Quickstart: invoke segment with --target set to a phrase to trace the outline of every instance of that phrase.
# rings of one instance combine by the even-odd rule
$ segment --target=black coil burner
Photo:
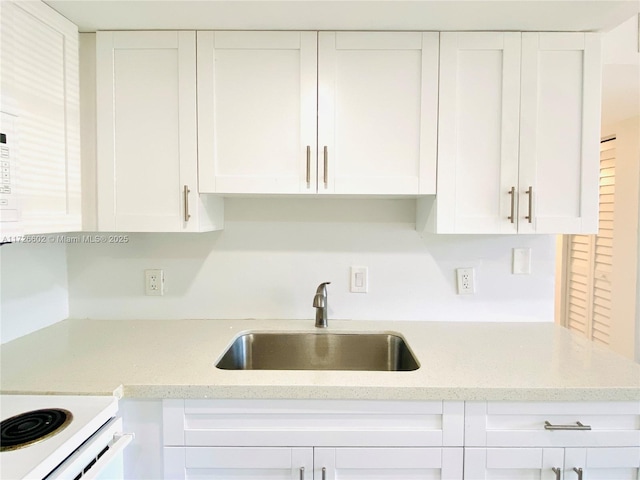
[[[43,440],[60,432],[70,423],[73,418],[71,412],[63,409],[41,409],[23,413],[7,419],[0,422],[0,452],[19,449]]]

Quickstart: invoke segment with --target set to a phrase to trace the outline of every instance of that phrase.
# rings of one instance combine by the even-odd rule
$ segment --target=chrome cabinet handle
[[[545,423],[544,430],[559,430],[584,431],[593,429],[588,425],[584,425],[580,422],[576,422],[576,425],[554,425],[547,421]]]
[[[311,147],[307,145],[306,150],[306,178],[307,188],[310,188],[310,175],[311,151]]]
[[[323,467],[322,470],[322,480],[326,480],[326,467]],[[326,150],[326,147],[325,148]]]
[[[188,222],[191,216],[189,212],[189,196],[190,190],[187,185],[184,185],[183,191],[184,199],[184,222]]]
[[[526,193],[528,196],[528,215],[524,218],[528,220],[528,223],[532,223],[532,203],[533,191],[532,186],[529,186],[528,191],[527,189]]]
[[[324,185],[326,189],[328,185],[328,147],[324,146],[323,154],[324,156]]]
[[[553,467],[552,470],[555,474],[556,480],[561,480],[561,468],[557,468]]]
[[[510,217],[509,215],[508,218],[512,224],[515,222],[515,214],[514,216],[515,210],[515,187],[512,187],[510,191],[507,193],[511,196]]]
[[[305,467],[300,467],[300,474],[299,478],[300,480],[304,480],[305,472]]]
[[[573,470],[573,471],[577,473],[578,479],[579,480],[583,480],[583,470],[582,468],[578,468],[574,467]]]

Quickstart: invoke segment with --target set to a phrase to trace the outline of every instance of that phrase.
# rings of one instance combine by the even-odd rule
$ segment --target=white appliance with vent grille
[[[122,420],[118,415],[118,401],[115,397],[100,396],[1,395],[0,400],[0,419],[2,423],[2,434],[0,444],[0,479],[39,479],[56,480],[69,479],[115,480],[123,478],[123,451],[131,442],[133,434],[122,433]],[[28,434],[30,430],[35,430],[43,423],[36,417],[30,418],[18,426],[10,423],[18,416],[36,413],[42,409],[63,409],[68,415],[65,425],[54,432],[16,446],[8,446],[11,440],[22,434]]]
[[[18,166],[18,147],[17,124],[17,117],[0,111],[0,170],[1,174],[0,179],[0,242],[7,241],[11,241],[9,237],[14,237],[20,235],[21,231],[21,211],[19,198],[17,188]]]

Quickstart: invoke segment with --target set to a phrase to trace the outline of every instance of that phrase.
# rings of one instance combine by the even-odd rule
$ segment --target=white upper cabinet
[[[596,34],[570,33],[443,33],[441,37],[438,161],[438,193],[430,228],[439,233],[590,233],[597,229],[598,169],[598,153],[600,110],[600,41]],[[429,202],[421,202],[422,209]]]
[[[520,233],[597,233],[598,207],[600,122],[601,77],[600,37],[596,34],[566,33],[522,33],[522,90],[520,136],[520,158],[518,226]]]
[[[170,232],[215,230],[221,227],[222,199],[211,199],[211,205],[198,194],[196,111],[196,45],[195,32],[97,32],[97,118],[98,230],[105,231]]]
[[[438,231],[444,233],[516,233],[517,223],[508,220],[515,195],[508,194],[518,184],[518,137],[520,86],[520,57],[521,39],[519,33],[441,33],[439,130],[438,149]]]
[[[316,32],[198,32],[198,137],[201,192],[224,193],[315,193],[316,173],[317,37]]]
[[[438,33],[290,32],[198,32],[198,136],[201,192],[224,193],[435,194],[438,69]]]
[[[81,215],[78,50],[78,36],[77,27],[42,2],[2,2],[0,6],[0,89],[0,109],[3,113],[1,130],[8,138],[3,147],[10,146],[10,152],[3,148],[1,189],[0,230],[27,234],[77,231],[81,229]],[[16,206],[8,211],[3,207],[12,205]]]
[[[349,32],[319,32],[318,82],[318,193],[355,194],[434,194],[435,188],[438,85],[438,33],[390,32],[381,33]]]

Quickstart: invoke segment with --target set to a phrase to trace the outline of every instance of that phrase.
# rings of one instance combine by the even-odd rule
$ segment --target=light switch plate
[[[531,274],[531,248],[514,248],[513,250],[512,273],[515,274]]]
[[[350,292],[355,293],[367,293],[368,289],[368,267],[360,267],[352,266],[351,269]]]

